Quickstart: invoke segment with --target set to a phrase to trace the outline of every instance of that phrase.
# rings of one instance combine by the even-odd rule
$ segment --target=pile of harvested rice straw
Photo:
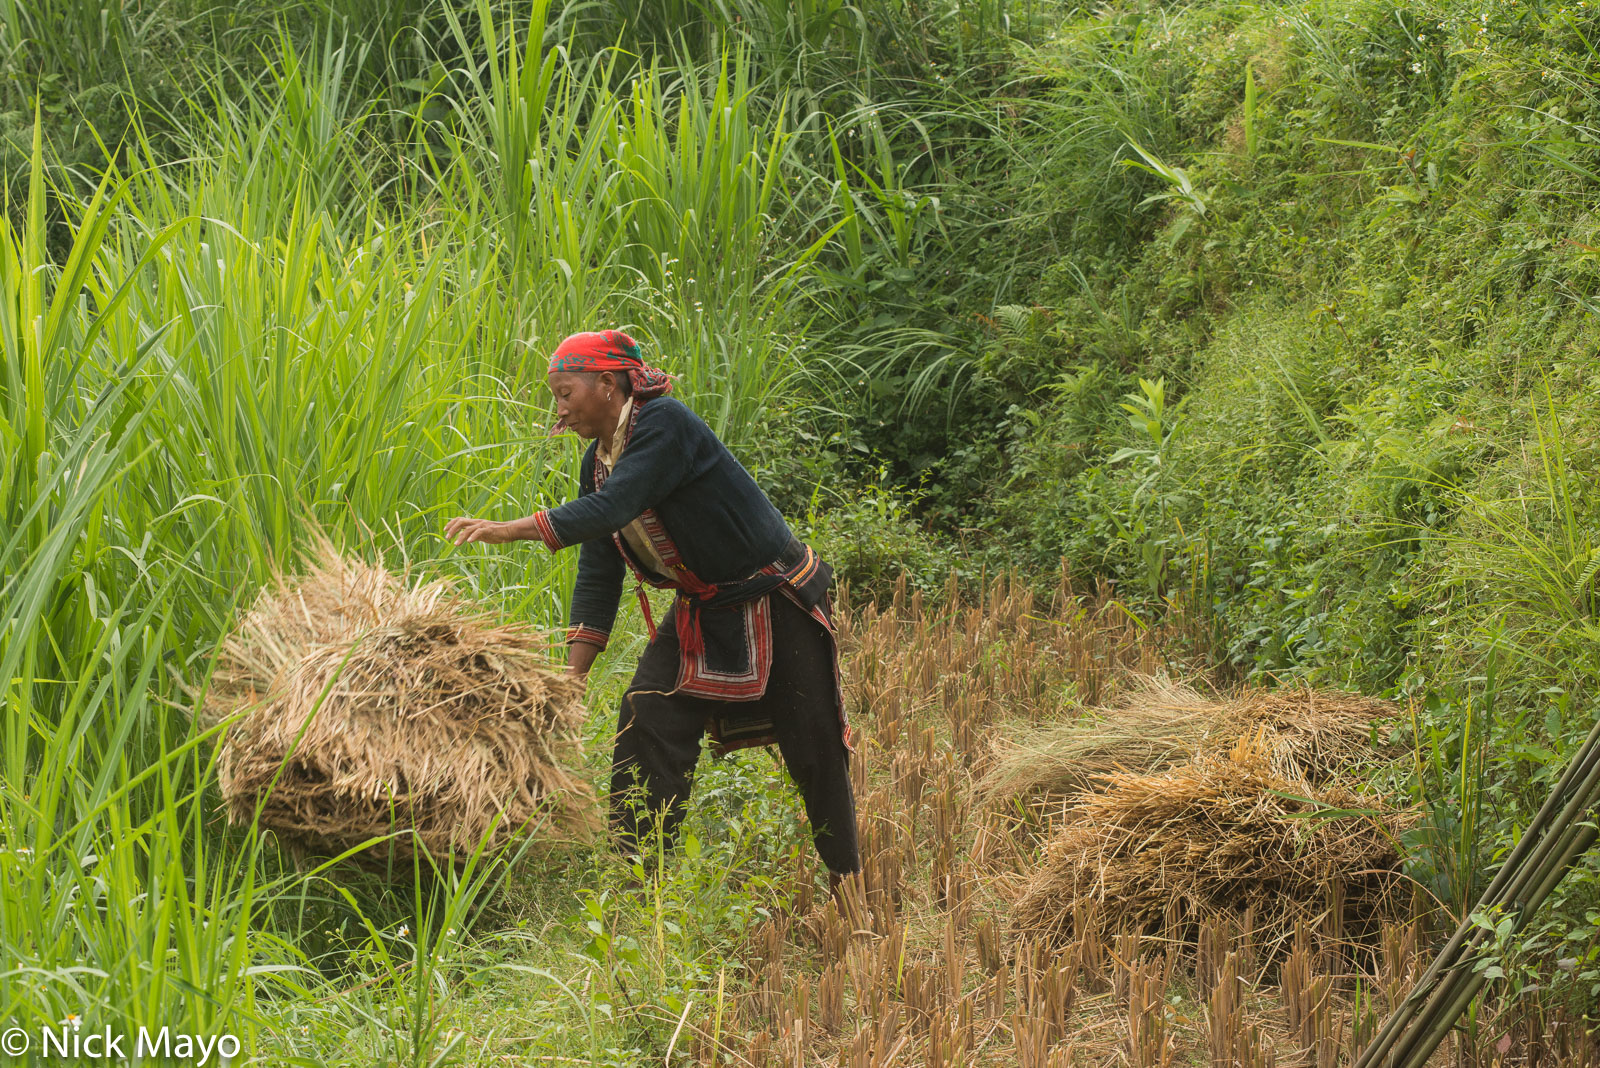
[[[382,569],[343,558],[324,542],[315,565],[297,581],[283,578],[264,591],[224,644],[209,690],[205,714],[214,721],[237,715],[221,746],[219,783],[232,821],[246,824],[256,817],[297,855],[335,855],[375,837],[398,833],[383,847],[399,858],[412,856],[418,843],[435,857],[469,854],[482,842],[495,849],[520,833],[588,833],[594,826],[592,789],[563,766],[577,761],[582,685],[549,665],[544,640],[531,628],[498,623],[440,581],[413,584]]]
[[[1043,859],[1020,886],[1013,921],[1019,933],[1063,944],[1078,935],[1073,924],[1092,921],[1099,939],[1133,930],[1180,943],[1193,942],[1202,923],[1221,915],[1248,924],[1256,944],[1274,951],[1287,945],[1298,922],[1359,939],[1410,910],[1411,891],[1399,869],[1396,839],[1410,819],[1375,796],[1355,792],[1361,769],[1390,756],[1372,743],[1374,725],[1394,716],[1393,705],[1340,691],[1244,689],[1211,701],[1190,690],[1151,680],[1112,707],[1001,745],[979,792],[993,812],[1031,808],[1047,836]]]
[[[1285,948],[1299,920],[1360,939],[1410,908],[1410,891],[1399,871],[1395,840],[1407,820],[1375,800],[1336,786],[1317,786],[1283,777],[1272,769],[1270,750],[1255,740],[1243,740],[1225,754],[1202,754],[1191,762],[1152,773],[1121,772],[1106,776],[1101,790],[1080,796],[1068,822],[1057,832],[1016,906],[1015,923],[1020,932],[1058,942],[1072,939],[1074,915],[1094,915],[1102,938],[1113,932],[1135,930],[1187,942],[1199,920],[1224,914],[1249,920],[1259,945]],[[1332,907],[1340,911],[1332,925],[1325,915]]]
[[[1328,782],[1386,754],[1372,747],[1371,726],[1395,715],[1393,704],[1338,690],[1245,688],[1212,700],[1189,688],[1150,678],[1109,707],[1090,709],[1082,719],[997,739],[990,767],[977,789],[980,797],[989,808],[1011,809],[1017,802],[1056,814],[1110,773],[1155,771],[1184,763],[1204,752],[1223,752],[1243,737],[1260,737],[1270,769],[1281,778],[1318,784]]]

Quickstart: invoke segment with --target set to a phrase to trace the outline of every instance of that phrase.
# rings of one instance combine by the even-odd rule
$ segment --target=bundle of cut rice
[[[440,581],[413,584],[380,568],[342,558],[324,541],[315,565],[300,579],[281,578],[262,594],[223,645],[205,710],[213,721],[239,714],[221,745],[219,783],[232,821],[246,823],[256,816],[297,854],[332,855],[375,837],[402,831],[386,844],[399,857],[411,856],[418,841],[434,856],[469,854],[482,842],[495,849],[521,832],[587,833],[594,828],[592,789],[562,766],[578,758],[582,684],[550,666],[538,631],[497,622]]]
[[[1298,920],[1317,921],[1332,901],[1342,902],[1341,928],[1355,938],[1402,914],[1409,903],[1394,844],[1407,819],[1373,798],[1281,777],[1271,766],[1270,752],[1257,740],[1241,742],[1231,751],[1151,774],[1108,774],[1102,792],[1080,795],[1018,901],[1014,919],[1019,932],[1060,942],[1073,938],[1074,915],[1094,915],[1102,936],[1129,929],[1181,940],[1191,937],[1200,917],[1251,912],[1260,943],[1284,945]]]
[[[1009,811],[1017,802],[1056,816],[1102,776],[1121,772],[1148,773],[1190,762],[1198,753],[1225,751],[1243,737],[1260,738],[1272,773],[1282,778],[1321,784],[1389,754],[1371,744],[1372,725],[1395,715],[1392,704],[1349,692],[1306,688],[1245,688],[1211,700],[1190,688],[1151,678],[1109,707],[1089,710],[1083,718],[996,740],[994,758],[976,792],[990,810]]]

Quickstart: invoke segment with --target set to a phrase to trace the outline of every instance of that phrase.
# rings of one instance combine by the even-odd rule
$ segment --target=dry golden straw
[[[446,581],[413,584],[380,568],[342,557],[325,541],[312,568],[300,579],[281,578],[262,593],[222,648],[205,709],[213,721],[242,712],[221,746],[219,783],[232,821],[246,823],[255,816],[297,853],[332,854],[393,831],[410,831],[435,856],[470,853],[483,841],[496,849],[527,828],[583,833],[593,828],[593,789],[562,766],[578,757],[582,685],[550,667],[539,632],[494,621],[482,609],[452,593]],[[392,839],[396,856],[413,854],[411,833]]]
[[[1191,688],[1148,678],[1111,707],[1094,710],[1082,719],[997,740],[993,760],[977,791],[988,808],[1009,808],[1014,798],[1043,809],[1060,809],[1086,790],[1101,776],[1118,772],[1153,772],[1187,762],[1203,751],[1221,752],[1243,738],[1261,736],[1269,769],[1281,778],[1324,784],[1381,755],[1370,745],[1370,725],[1396,714],[1392,704],[1348,692],[1302,688],[1245,688],[1212,701]]]
[[[1317,920],[1332,905],[1340,915],[1326,918],[1355,938],[1379,929],[1384,919],[1399,917],[1409,904],[1393,842],[1405,820],[1373,798],[1283,777],[1272,768],[1270,749],[1246,739],[1222,755],[1202,755],[1193,762],[1152,774],[1117,773],[1106,776],[1102,792],[1081,796],[1016,906],[1015,921],[1020,932],[1058,942],[1073,938],[1073,915],[1094,912],[1104,931],[1135,930],[1187,939],[1189,932],[1168,930],[1175,916],[1189,926],[1202,915],[1251,913],[1259,942],[1285,944],[1298,920]],[[1367,810],[1372,813],[1314,817],[1330,810]]]

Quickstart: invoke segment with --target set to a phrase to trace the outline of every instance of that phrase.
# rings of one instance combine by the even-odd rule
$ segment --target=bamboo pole
[[[1472,915],[1506,905],[1518,930],[1530,919],[1579,858],[1595,843],[1600,831],[1582,820],[1600,799],[1600,724],[1599,720],[1473,910],[1463,917],[1452,937],[1357,1061],[1356,1068],[1422,1068],[1487,980],[1473,967],[1489,933],[1472,922]]]

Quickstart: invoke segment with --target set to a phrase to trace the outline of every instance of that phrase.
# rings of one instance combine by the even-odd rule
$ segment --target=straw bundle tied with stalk
[[[1009,809],[1017,802],[1052,814],[1072,804],[1102,776],[1119,772],[1153,772],[1185,763],[1203,751],[1221,752],[1243,737],[1261,737],[1267,766],[1277,777],[1321,785],[1384,753],[1373,750],[1371,725],[1396,714],[1392,704],[1345,691],[1300,688],[1245,688],[1211,700],[1190,687],[1148,677],[1109,707],[1094,709],[1082,718],[996,741],[994,758],[978,789],[979,798],[991,809]]]
[[[1271,751],[1260,739],[1244,739],[1226,754],[1198,756],[1193,762],[1152,774],[1116,773],[1106,776],[1102,791],[1081,796],[1016,905],[1015,923],[1020,933],[1062,942],[1083,934],[1072,930],[1075,915],[1096,915],[1102,939],[1114,931],[1133,930],[1188,941],[1201,917],[1250,912],[1258,943],[1283,949],[1301,919],[1358,938],[1380,929],[1383,920],[1401,917],[1410,903],[1394,843],[1405,817],[1348,790],[1288,779],[1273,770]]]
[[[452,593],[446,580],[411,584],[381,568],[342,557],[324,541],[310,570],[300,579],[281,577],[263,593],[222,646],[205,709],[213,721],[239,714],[220,747],[219,784],[232,821],[245,824],[256,816],[297,854],[334,854],[391,832],[395,856],[414,854],[413,836],[434,856],[470,854],[482,842],[495,849],[532,826],[582,834],[593,828],[591,787],[562,766],[577,757],[582,685],[548,666],[543,639],[532,628],[498,623],[478,607]]]

